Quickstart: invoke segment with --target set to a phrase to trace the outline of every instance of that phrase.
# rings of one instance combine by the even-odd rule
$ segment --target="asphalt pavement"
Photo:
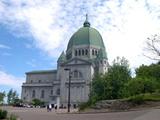
[[[10,114],[17,114],[15,115],[19,116],[20,120],[160,120],[160,109],[148,109],[137,111],[119,112],[101,113],[77,114],[73,113],[73,112],[77,110],[72,110],[72,113],[67,114],[67,109],[63,109],[55,111],[55,110],[50,111],[52,112],[46,112],[48,111],[44,108],[25,108],[7,107],[2,108],[8,110]]]

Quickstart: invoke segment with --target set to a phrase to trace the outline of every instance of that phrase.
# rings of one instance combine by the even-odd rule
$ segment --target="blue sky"
[[[56,59],[53,59],[32,45],[33,44],[32,41],[33,38],[29,37],[25,37],[21,38],[14,35],[7,29],[6,30],[5,26],[1,25],[0,28],[0,37],[1,35],[0,42],[0,70],[1,74],[0,79],[1,77],[0,91],[7,90],[7,91],[11,88],[15,89],[19,91],[20,89],[21,84],[25,79],[25,72],[38,69],[52,69],[56,68],[56,64],[54,64],[56,61]],[[8,78],[3,78],[4,74],[5,72],[6,77],[10,77],[7,79]],[[15,81],[14,85],[12,82],[14,82]]]
[[[16,90],[20,93],[22,82],[26,81],[25,80],[25,72],[35,70],[56,69],[56,62],[58,57],[62,51],[66,49],[68,41],[73,33],[81,27],[85,19],[85,14],[88,13],[90,22],[92,27],[96,28],[101,34],[103,38],[105,44],[108,57],[110,64],[116,56],[123,56],[128,59],[132,70],[142,64],[150,64],[154,62],[144,57],[143,54],[147,51],[144,51],[145,43],[146,39],[152,35],[159,33],[160,29],[160,0],[86,0],[24,0],[0,0],[0,91],[7,91],[12,88]]]

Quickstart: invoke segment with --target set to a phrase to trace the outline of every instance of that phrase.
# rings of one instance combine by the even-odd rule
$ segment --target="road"
[[[100,113],[84,114],[72,114],[74,113],[69,114],[63,113],[66,111],[62,110],[54,111],[54,110],[51,112],[47,112],[46,109],[34,108],[20,108],[6,107],[3,109],[6,109],[11,113],[15,114],[19,116],[21,120],[160,120],[160,109],[153,109],[137,111],[121,112],[104,113]]]

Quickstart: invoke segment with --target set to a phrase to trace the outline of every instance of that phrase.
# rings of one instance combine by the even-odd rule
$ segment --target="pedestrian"
[[[49,105],[49,111],[53,110],[52,109],[52,105],[50,103]]]
[[[57,111],[57,105],[55,105],[55,111]]]
[[[75,103],[73,106],[73,107],[75,110],[77,106],[76,105]]]
[[[47,112],[49,112],[49,103],[47,106]]]

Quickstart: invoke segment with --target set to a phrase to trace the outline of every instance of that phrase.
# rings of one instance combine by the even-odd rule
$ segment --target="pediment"
[[[92,63],[90,62],[89,61],[78,58],[74,58],[65,63],[65,65],[74,65],[78,64],[76,65],[81,64],[87,64],[87,65]]]

